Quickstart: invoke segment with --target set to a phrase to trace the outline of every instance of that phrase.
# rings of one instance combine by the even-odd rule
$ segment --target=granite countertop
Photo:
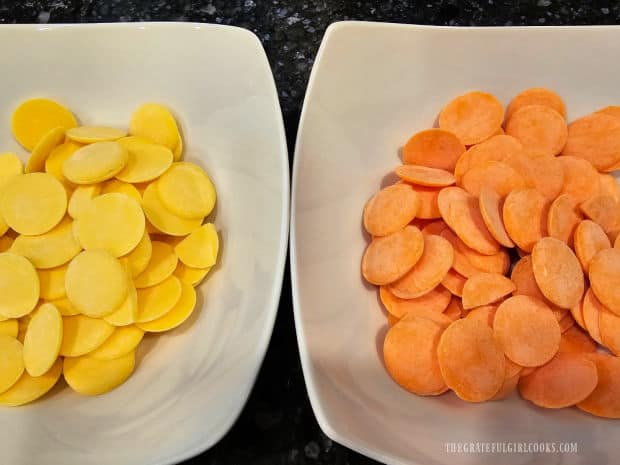
[[[276,79],[287,132],[291,160],[305,88],[315,55],[326,27],[335,20],[362,20],[461,26],[516,25],[618,24],[620,17],[619,2],[564,0],[484,0],[480,1],[436,0],[413,1],[395,0],[361,1],[331,0],[153,0],[0,0],[0,23],[39,23],[114,21],[189,21],[235,25],[249,29],[257,34],[266,50]],[[333,442],[320,431],[312,412],[306,393],[299,359],[292,315],[290,280],[285,279],[279,313],[271,343],[255,387],[241,416],[231,431],[212,449],[185,463],[192,464],[229,465],[246,464],[266,465],[371,464],[377,463]]]

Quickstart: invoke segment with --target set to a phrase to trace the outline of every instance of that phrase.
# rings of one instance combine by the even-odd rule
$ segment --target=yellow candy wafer
[[[94,184],[92,185],[85,185],[79,186],[73,191],[68,204],[68,213],[72,218],[77,219],[89,206],[91,201],[101,193],[102,188],[102,184]]]
[[[132,280],[128,278],[128,293],[124,302],[112,313],[103,317],[104,320],[114,326],[121,327],[130,325],[136,322],[138,315],[137,291]]]
[[[40,287],[38,275],[33,265],[25,257],[11,253],[6,252],[0,254],[0,315],[9,318],[18,318],[24,316],[34,309],[38,301],[40,293]]]
[[[196,293],[192,285],[188,283],[181,282],[182,289],[181,296],[179,300],[172,309],[161,317],[157,319],[146,322],[137,323],[138,327],[147,332],[164,332],[175,328],[179,326],[189,318],[193,311],[196,305]]]
[[[24,371],[23,350],[22,344],[15,338],[5,335],[0,335],[0,354],[3,354],[0,358],[0,393],[4,392],[16,383]]]
[[[171,276],[162,282],[154,286],[138,290],[138,316],[136,322],[141,323],[152,321],[161,317],[168,313],[179,302],[182,292],[182,285],[180,280],[174,276]]]
[[[216,264],[219,247],[219,239],[213,223],[208,223],[197,229],[175,246],[175,252],[180,261],[186,265],[193,268],[206,268],[211,267]]]
[[[65,217],[61,223],[49,232],[35,236],[18,236],[12,244],[11,251],[21,255],[29,259],[37,269],[48,269],[58,267],[65,264],[78,254],[81,248],[74,235],[73,230],[73,222],[70,217]]]
[[[163,174],[157,182],[157,188],[160,199],[165,208],[177,216],[187,219],[205,218],[213,209],[216,201],[216,194],[214,186],[207,174],[199,166],[186,162],[173,163],[167,172]]]
[[[164,146],[155,144],[145,139],[133,136],[118,140],[118,142],[127,149],[129,156],[127,164],[123,170],[116,175],[117,179],[130,183],[138,183],[147,182],[157,178],[161,175],[171,166],[173,159],[173,154],[170,149]]]
[[[17,382],[11,388],[4,392],[0,393],[0,405],[9,406],[17,406],[26,404],[35,400],[41,397],[51,390],[59,379],[62,372],[62,359],[59,358],[48,372],[38,377],[32,377],[25,371]]]
[[[126,195],[132,198],[141,204],[142,200],[142,196],[136,187],[132,184],[121,181],[117,179],[111,179],[101,184],[101,195],[112,193],[118,193]]]
[[[181,262],[179,262],[173,274],[178,277],[180,280],[188,283],[195,287],[201,283],[209,272],[212,267],[208,267],[203,269],[195,268],[188,267]]]
[[[51,301],[61,299],[66,296],[65,283],[65,278],[68,265],[67,264],[54,268],[37,270],[40,283],[40,298]]]
[[[73,128],[67,130],[66,133],[67,138],[75,142],[85,144],[89,144],[97,142],[110,141],[114,141],[123,137],[128,133],[124,130],[110,127],[100,126],[81,126]]]
[[[33,314],[26,331],[23,347],[23,355],[25,368],[29,375],[34,377],[42,375],[49,371],[58,357],[63,337],[63,320],[61,314],[53,304],[47,303],[40,306]]]
[[[62,172],[62,167],[65,161],[75,152],[82,147],[82,144],[78,144],[72,141],[68,141],[54,148],[45,161],[45,171],[51,174],[55,177],[67,188],[73,190],[76,186],[65,178]]]
[[[106,250],[117,258],[132,251],[142,239],[145,229],[145,218],[139,203],[124,194],[111,193],[98,196],[89,203],[78,219],[75,231],[82,247],[87,250]]]
[[[19,325],[18,320],[14,319],[8,319],[0,322],[0,335],[4,335],[12,337],[17,338],[19,330]]]
[[[145,231],[142,238],[136,247],[131,252],[120,258],[126,262],[126,266],[132,277],[136,277],[146,270],[151,259],[153,247],[149,234]]]
[[[24,168],[22,163],[18,156],[12,153],[2,153],[0,156],[0,191],[5,184],[13,178],[13,177],[23,173]]]
[[[61,127],[65,129],[69,129],[77,126],[77,122],[74,116],[68,109],[56,102],[45,98],[34,98],[23,102],[17,107],[13,114],[11,123],[13,135],[16,139],[26,150],[31,151],[46,133],[57,127]]]
[[[50,303],[54,304],[61,314],[63,316],[72,316],[80,314],[80,313],[71,303],[68,298],[64,297],[63,298],[57,299],[50,301]]]
[[[135,352],[131,352],[117,359],[107,360],[99,360],[87,356],[71,358],[65,358],[63,365],[63,373],[68,385],[77,392],[84,395],[99,395],[110,391],[126,381],[133,372],[135,365]]]
[[[112,141],[106,141],[104,142],[98,142],[82,147],[72,154],[63,164],[63,175],[70,181],[76,184],[91,184],[101,182],[112,178],[123,169],[127,162],[128,156],[126,149],[116,142]]]
[[[137,288],[144,288],[158,284],[173,274],[178,262],[177,258],[172,247],[166,243],[158,241],[152,241],[152,251],[150,260],[145,270],[135,277],[134,281]]]
[[[64,142],[65,136],[65,129],[61,127],[58,127],[51,130],[43,136],[34,148],[25,167],[25,173],[39,172],[44,171],[45,167],[46,161],[53,150],[58,146]]]
[[[143,194],[143,206],[144,212],[148,220],[161,232],[174,236],[185,236],[202,225],[202,218],[192,219],[188,219],[182,218],[169,211],[162,203],[157,190],[157,183],[151,183],[146,189]]]
[[[116,310],[126,298],[128,290],[127,273],[123,266],[114,256],[103,250],[88,250],[80,253],[69,264],[65,279],[65,286],[68,298],[75,308],[85,315],[93,317],[101,317],[110,314]]]
[[[20,234],[31,235],[37,235],[46,233],[56,226],[62,220],[67,208],[67,194],[62,184],[53,176],[47,173],[30,173],[17,176],[7,183],[0,194],[0,214],[11,228]]]
[[[153,103],[148,103],[139,107],[133,114],[131,118],[129,131],[131,135],[142,137],[173,150],[178,146],[180,138],[179,131],[175,119],[167,108],[162,105]]]
[[[104,320],[97,318],[92,318],[82,315],[76,315],[74,316],[63,316],[63,336],[60,351],[60,355],[68,357],[77,357],[93,351],[103,344],[113,333],[115,328]]]
[[[117,328],[113,334],[98,348],[89,354],[89,357],[101,360],[109,360],[121,357],[135,350],[144,337],[144,331],[136,326],[131,325],[128,326]]]

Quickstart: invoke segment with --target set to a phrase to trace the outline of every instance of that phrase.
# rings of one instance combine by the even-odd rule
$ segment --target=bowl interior
[[[270,69],[260,42],[249,32],[237,28],[192,24],[133,24],[34,26],[3,26],[0,30],[0,51],[4,68],[0,76],[0,150],[26,155],[10,136],[10,114],[17,104],[28,97],[43,96],[55,99],[71,108],[82,123],[127,127],[131,113],[139,104],[151,101],[170,106],[179,121],[184,138],[186,159],[199,164],[211,174],[219,197],[213,217],[221,237],[220,263],[199,288],[198,306],[190,321],[169,334],[147,338],[139,350],[137,370],[125,385],[102,397],[80,397],[69,390],[57,388],[41,401],[22,408],[0,410],[2,462],[20,464],[160,464],[176,462],[204,450],[218,440],[232,425],[248,396],[270,337],[278,302],[285,257],[288,222],[288,162],[280,110]]]
[[[368,241],[361,223],[363,205],[384,183],[393,181],[387,174],[400,163],[399,149],[412,133],[431,127],[439,111],[452,98],[474,88],[493,93],[506,104],[518,91],[530,87],[550,87],[566,100],[569,120],[620,100],[616,77],[618,65],[612,58],[620,52],[620,29],[615,27],[531,28],[452,28],[359,23],[342,23],[331,26],[324,40],[309,84],[296,149],[293,189],[292,237],[292,265],[296,322],[304,372],[314,410],[325,433],[344,444],[384,462],[415,464],[547,463],[551,460],[579,464],[586,460],[606,463],[620,452],[620,446],[613,439],[620,431],[620,424],[589,416],[574,409],[556,411],[542,410],[518,398],[476,405],[462,402],[452,394],[434,398],[416,397],[397,386],[385,372],[382,360],[382,345],[387,326],[375,286],[366,285],[360,275],[360,261]],[[555,442],[555,454],[509,453],[448,453],[448,443],[478,442]],[[577,443],[578,453],[559,451],[560,443]]]

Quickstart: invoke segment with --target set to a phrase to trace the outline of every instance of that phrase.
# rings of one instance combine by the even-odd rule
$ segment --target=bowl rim
[[[296,335],[305,384],[311,406],[319,426],[324,433],[333,440],[368,457],[380,461],[387,459],[394,463],[401,463],[396,457],[378,453],[364,444],[350,439],[340,434],[331,424],[321,401],[313,380],[314,375],[307,344],[305,343],[304,328],[299,291],[299,280],[297,256],[297,230],[296,226],[297,180],[300,175],[300,150],[308,108],[307,104],[315,86],[318,74],[318,70],[324,54],[333,36],[341,30],[360,26],[371,29],[387,27],[391,28],[400,27],[409,28],[418,26],[364,21],[341,21],[331,23],[326,30],[323,37],[315,58],[306,89],[295,142],[292,173],[290,227],[290,252],[289,256],[291,279],[293,309]]]

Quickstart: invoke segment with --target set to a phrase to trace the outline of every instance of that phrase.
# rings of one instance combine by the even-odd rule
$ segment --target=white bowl
[[[507,401],[468,405],[451,394],[435,398],[422,398],[406,392],[390,379],[382,364],[382,344],[387,324],[374,286],[365,285],[360,275],[360,261],[367,242],[361,223],[363,205],[399,161],[398,150],[412,133],[432,126],[438,112],[452,98],[474,88],[492,92],[505,103],[521,89],[537,86],[551,87],[566,99],[569,120],[606,105],[620,103],[618,80],[620,48],[620,27],[454,28],[361,23],[333,24],[326,34],[313,69],[306,97],[297,141],[293,179],[291,258],[295,318],[305,378],[312,406],[322,429],[334,440],[381,461],[396,464],[561,464],[613,463],[620,457],[620,423],[592,417],[575,409],[541,410],[515,396]],[[556,442],[556,453],[448,453],[446,443],[469,442]],[[577,442],[578,453],[559,453],[560,442]]]
[[[286,253],[288,225],[288,161],[282,119],[272,75],[260,41],[250,32],[239,28],[185,23],[139,23],[41,26],[0,26],[0,150],[26,154],[13,140],[10,131],[10,113],[21,100],[39,95],[57,99],[73,110],[83,123],[127,126],[132,111],[144,101],[162,102],[176,113],[184,135],[186,159],[198,163],[210,172],[219,195],[215,222],[221,233],[222,246],[219,265],[199,289],[199,306],[190,321],[171,333],[150,339],[139,352],[137,369],[127,383],[105,395],[89,399],[59,387],[39,402],[20,408],[0,408],[0,463],[8,465],[130,465],[154,465],[175,463],[201,452],[219,440],[233,424],[246,401],[268,345],[278,305]]]

